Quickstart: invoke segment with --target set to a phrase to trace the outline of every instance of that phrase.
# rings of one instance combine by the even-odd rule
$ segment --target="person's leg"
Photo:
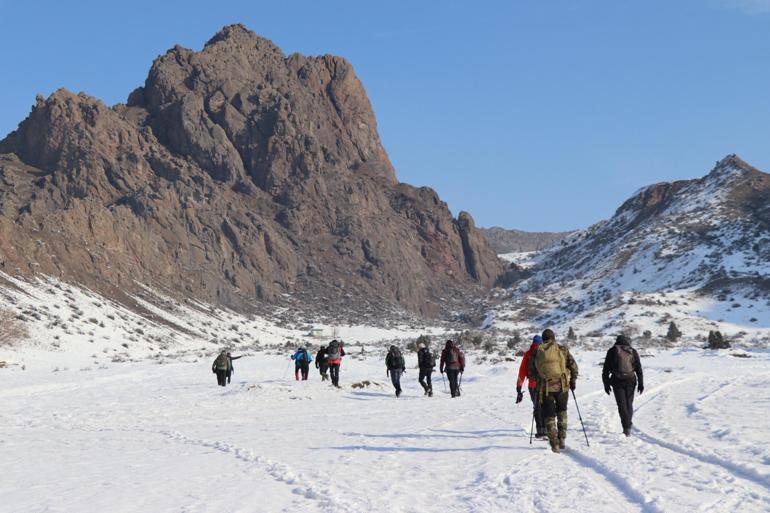
[[[634,410],[633,406],[636,387],[636,383],[632,386],[628,387],[627,392],[627,396],[628,426],[629,430],[633,425],[633,418]]]
[[[426,382],[426,377],[430,377],[429,376],[425,369],[420,368],[419,371],[419,376],[418,380],[420,385],[421,385],[424,390],[424,394],[427,395],[428,393],[428,386]]]
[[[546,431],[545,424],[542,413],[542,408],[538,399],[538,392],[536,388],[528,388],[531,400],[533,404],[533,415],[535,420],[536,430],[536,436],[542,437],[547,435]]]
[[[303,380],[307,380],[308,379],[309,371],[309,364],[306,362],[305,362],[302,367],[302,378]]]
[[[552,394],[547,394],[543,397],[541,406],[545,422],[549,442],[551,447],[554,452],[559,452],[558,437],[556,414],[556,403],[555,394],[551,393]]]
[[[300,378],[299,379],[300,368],[301,368],[299,363],[296,363],[295,366],[295,380],[297,380],[297,382]]]
[[[432,379],[431,375],[433,371],[432,369],[428,369],[426,373],[426,380],[428,388],[428,394],[431,398],[433,394],[432,389]]]
[[[567,407],[569,396],[569,392],[562,392],[556,395],[556,406],[558,422],[558,432],[559,448],[562,449],[566,447],[566,441],[568,421]]]
[[[399,397],[401,393],[402,390],[400,384],[400,380],[402,372],[400,368],[395,370],[391,371],[391,375],[394,376],[394,384],[396,391],[396,396]]]
[[[617,406],[623,432],[626,433],[629,427],[627,396],[627,390],[625,386],[617,385],[612,387]]]
[[[448,380],[449,380],[451,396],[453,398],[457,396],[458,388],[458,380],[459,370],[447,369],[446,372]]]

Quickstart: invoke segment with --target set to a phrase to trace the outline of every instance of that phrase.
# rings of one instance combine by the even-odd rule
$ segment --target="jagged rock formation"
[[[284,56],[279,48],[237,24],[223,29],[198,52],[176,46],[154,62],[144,85],[133,92],[125,105],[108,107],[95,98],[62,90],[38,100],[29,117],[0,144],[0,270],[10,274],[50,274],[105,292],[129,292],[142,284],[239,309],[247,309],[256,301],[276,302],[290,295],[306,302],[323,300],[354,309],[376,309],[395,304],[425,315],[435,315],[467,294],[491,285],[503,267],[465,212],[456,221],[434,191],[400,183],[380,141],[371,105],[350,64],[340,57]]]
[[[518,252],[525,252],[540,251],[574,232],[530,232],[512,229],[507,229],[499,227],[492,227],[490,228],[480,228],[479,231],[497,254],[504,254]]]

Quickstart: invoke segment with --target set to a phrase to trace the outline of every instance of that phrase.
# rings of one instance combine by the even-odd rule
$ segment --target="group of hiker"
[[[554,332],[547,328],[539,335],[534,336],[530,347],[524,354],[520,364],[516,384],[516,404],[522,403],[524,395],[522,388],[526,382],[533,409],[533,432],[536,425],[535,437],[548,441],[553,452],[557,453],[566,447],[568,417],[567,410],[570,392],[574,395],[579,372],[577,364],[567,347],[557,343]],[[614,393],[624,435],[631,436],[634,393],[644,391],[643,375],[640,357],[626,336],[618,335],[614,345],[607,352],[601,374],[605,393]],[[331,380],[333,386],[339,388],[340,366],[345,352],[342,342],[335,339],[319,349],[314,358],[305,347],[298,347],[291,357],[295,364],[295,380],[308,380],[310,364],[314,361],[323,381]],[[449,339],[440,354],[439,369],[441,374],[446,373],[452,399],[460,396],[462,379],[465,368],[465,356],[460,347]],[[417,350],[419,375],[418,380],[426,396],[433,397],[432,375],[436,366],[436,356],[425,343],[418,343]],[[397,398],[402,394],[401,379],[406,370],[405,358],[397,346],[391,345],[385,358],[386,375],[390,378]],[[227,386],[234,371],[232,361],[243,356],[235,357],[223,350],[212,365],[219,386]]]
[[[566,447],[567,426],[568,420],[567,408],[570,390],[574,395],[578,374],[578,367],[568,348],[557,343],[553,331],[547,328],[542,334],[534,336],[529,350],[524,354],[519,369],[516,389],[517,393],[516,404],[520,403],[523,399],[522,387],[526,380],[533,407],[533,422],[536,426],[536,438],[548,440],[552,450],[557,453]],[[641,394],[644,389],[642,365],[637,351],[630,346],[630,342],[625,335],[619,335],[616,339],[615,345],[607,351],[602,372],[602,379],[605,391],[609,396],[611,389],[614,393],[624,435],[629,437],[632,428],[633,402],[635,389]]]

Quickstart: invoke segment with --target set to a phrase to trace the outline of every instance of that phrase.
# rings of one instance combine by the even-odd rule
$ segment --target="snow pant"
[[[217,369],[216,372],[217,378],[217,382],[219,386],[226,386],[227,382],[227,371],[223,369],[221,370]]]
[[[330,376],[333,386],[339,387],[339,380],[340,364],[329,364],[329,370]]]
[[[307,380],[309,372],[309,366],[308,362],[295,362],[295,380],[299,380],[301,375],[302,380]]]
[[[460,372],[459,369],[446,369],[446,374],[449,381],[450,387],[451,397],[456,397],[460,396],[460,391],[458,381],[459,376]]]
[[[329,367],[327,364],[319,364],[318,368],[323,382],[324,381],[328,379],[328,374],[327,374]]]
[[[630,429],[632,425],[633,407],[633,403],[635,391],[635,383],[630,384],[616,385],[612,387],[618,409],[619,414],[624,432]]]
[[[546,431],[545,423],[542,406],[540,404],[538,398],[538,388],[528,388],[531,400],[533,404],[533,415],[535,420],[537,436],[543,436],[547,434]]]
[[[231,382],[232,370],[228,370],[227,372],[226,370],[226,380],[228,384]]]
[[[397,397],[400,396],[402,390],[400,385],[400,381],[402,373],[402,369],[389,369],[389,374],[393,385],[395,389],[396,395]]]
[[[564,448],[567,434],[567,406],[569,395],[567,391],[559,391],[545,394],[541,405],[546,426],[549,442],[553,450]]]
[[[433,368],[419,368],[419,377],[418,379],[420,384],[423,388],[426,395],[432,395],[432,388],[431,375],[433,371]]]

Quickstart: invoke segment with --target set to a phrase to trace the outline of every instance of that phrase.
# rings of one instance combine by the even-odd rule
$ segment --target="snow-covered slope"
[[[436,397],[426,399],[416,383],[415,357],[408,354],[404,396],[396,400],[386,380],[381,354],[342,363],[342,390],[333,390],[313,373],[309,382],[287,380],[286,357],[260,354],[238,360],[232,385],[224,390],[215,385],[208,360],[157,365],[147,360],[100,369],[52,371],[45,369],[0,368],[0,449],[4,472],[0,484],[0,510],[16,513],[165,512],[444,513],[551,512],[600,513],[765,512],[770,510],[770,450],[766,442],[770,424],[764,408],[770,400],[769,354],[764,351],[737,352],[751,358],[736,358],[727,351],[674,350],[651,353],[644,360],[647,390],[637,398],[633,437],[623,438],[613,400],[604,394],[599,377],[602,352],[573,351],[582,371],[576,392],[591,446],[587,448],[572,399],[569,406],[568,450],[555,456],[542,441],[529,444],[530,403],[513,404],[516,362],[490,367],[468,362],[461,399],[450,399],[435,375]],[[366,380],[375,382],[362,390],[350,385]]]
[[[536,256],[529,267],[533,276],[514,285],[496,311],[499,326],[531,323],[535,325],[554,324],[565,330],[568,324],[580,327],[583,333],[627,330],[639,335],[646,329],[659,336],[672,319],[690,329],[686,335],[705,334],[711,329],[723,329],[735,336],[743,330],[748,337],[765,338],[770,332],[770,175],[760,172],[733,155],[719,162],[707,176],[696,180],[657,184],[643,189],[623,204],[612,218],[576,233]]]

